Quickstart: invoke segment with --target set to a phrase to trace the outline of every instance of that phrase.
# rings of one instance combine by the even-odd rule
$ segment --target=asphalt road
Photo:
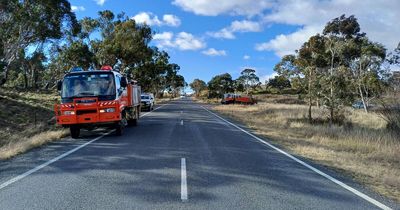
[[[181,209],[380,209],[367,199],[373,199],[385,207],[397,209],[399,205],[380,197],[343,177],[329,170],[304,160],[305,164],[320,170],[337,180],[341,181],[357,191],[352,192],[264,143],[259,139],[246,133],[246,131],[227,122],[188,99],[171,102],[142,117],[138,126],[126,129],[123,136],[118,137],[111,133],[103,135],[107,132],[85,132],[80,140],[65,139],[34,150],[7,161],[0,162],[0,209]],[[368,198],[362,198],[357,192],[365,194]]]

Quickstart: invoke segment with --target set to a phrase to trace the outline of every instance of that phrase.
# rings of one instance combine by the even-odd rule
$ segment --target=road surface
[[[245,130],[220,118],[189,99],[181,99],[158,107],[158,109],[142,117],[137,127],[127,128],[123,136],[119,137],[107,132],[84,132],[82,139],[74,140],[68,138],[31,151],[8,161],[0,162],[0,209],[181,209],[362,209],[399,208],[398,204],[386,200],[329,170],[304,160],[304,164],[300,164],[301,159],[291,158],[279,151],[267,145]],[[310,169],[311,166],[335,180],[343,181],[343,186]],[[344,186],[351,186],[352,192]]]

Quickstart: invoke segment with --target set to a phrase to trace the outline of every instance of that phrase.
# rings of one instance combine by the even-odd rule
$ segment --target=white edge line
[[[236,128],[254,138],[260,142],[274,149],[288,157],[304,166],[322,176],[342,187],[369,202],[382,209],[388,210],[392,209],[376,200],[361,192],[336,179],[325,173],[317,169],[301,160],[282,150],[276,147],[262,139],[236,125],[214,113],[202,106],[200,107],[232,126]]]
[[[185,158],[181,158],[181,199],[184,203],[185,202],[188,200],[187,186],[187,182],[186,165],[186,160]]]
[[[81,145],[50,160],[40,165],[39,165],[32,169],[9,180],[1,184],[0,185],[0,190],[34,173],[51,164],[75,152],[92,143],[96,141],[113,132],[113,130],[110,131],[89,141]],[[161,106],[148,113],[141,115],[141,117],[145,116],[156,110],[157,110],[168,104],[165,104]]]

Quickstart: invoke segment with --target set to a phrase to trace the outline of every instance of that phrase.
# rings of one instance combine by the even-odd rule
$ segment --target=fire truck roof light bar
[[[100,70],[108,71],[112,71],[114,69],[112,67],[108,65],[105,65],[101,67]]]

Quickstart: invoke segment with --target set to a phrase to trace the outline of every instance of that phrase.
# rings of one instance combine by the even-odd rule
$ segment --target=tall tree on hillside
[[[206,89],[207,87],[206,83],[202,80],[198,79],[194,79],[192,83],[189,84],[189,85],[194,92],[195,92],[195,96],[198,97],[199,97],[199,96],[201,92],[202,91]]]
[[[267,86],[270,87],[278,89],[280,92],[284,89],[286,88],[290,88],[291,86],[290,80],[287,78],[283,76],[275,76],[274,78],[270,78],[268,81]]]
[[[319,106],[319,100],[321,96],[321,87],[320,83],[321,71],[327,68],[326,54],[326,50],[325,45],[326,40],[322,35],[317,34],[317,35],[310,37],[308,41],[304,43],[298,52],[298,57],[295,62],[298,67],[298,71],[304,79],[301,81],[305,82],[304,88],[307,92],[308,104],[308,118],[311,123],[312,120],[312,106],[314,99]]]
[[[243,85],[245,90],[246,90],[246,94],[248,94],[250,89],[256,87],[258,84],[259,86],[259,77],[254,73],[257,72],[253,69],[245,69],[241,72],[241,76],[238,79],[239,82],[240,80]]]
[[[398,45],[394,51],[388,54],[388,58],[387,60],[390,64],[395,65],[400,65],[400,43],[399,41]]]
[[[44,62],[48,61],[46,56],[43,52],[39,51],[40,52],[35,52],[33,55],[26,59],[26,63],[28,68],[30,72],[30,76],[31,80],[30,83],[32,88],[37,89],[39,84],[38,85],[39,77],[43,76],[45,69]]]
[[[349,76],[347,59],[353,58],[353,50],[347,48],[348,41],[359,39],[365,36],[365,34],[360,32],[360,27],[355,17],[353,16],[346,17],[344,14],[340,17],[328,22],[323,31],[324,36],[326,39],[325,43],[326,43],[325,47],[327,54],[327,60],[329,65],[329,69],[322,69],[321,74],[322,93],[325,100],[325,104],[329,107],[330,113],[330,124],[332,124],[335,118],[335,114],[340,106],[345,103],[349,96],[349,86],[348,76]],[[346,54],[348,56],[342,56]]]
[[[103,40],[95,40],[91,42],[93,52],[95,53],[98,65],[109,65],[114,66],[118,64],[122,72],[128,71],[129,68],[133,68],[141,63],[145,62],[145,59],[151,57],[152,52],[148,45],[152,38],[152,30],[146,25],[137,25],[134,20],[130,19],[122,14],[117,16],[117,20],[114,14],[108,10],[98,12],[100,17],[95,20],[87,19],[83,21],[84,25],[84,30],[87,34],[91,31],[99,30]]]
[[[211,97],[220,97],[225,93],[232,92],[234,91],[233,84],[232,76],[228,73],[226,73],[224,74],[218,75],[213,77],[208,83],[209,95]]]
[[[166,90],[168,91],[177,88],[181,85],[181,80],[182,78],[177,75],[180,69],[179,65],[173,63],[169,63],[170,58],[167,52],[163,51],[159,51],[159,48],[154,47],[149,50],[151,50],[151,56],[145,56],[145,60],[141,62],[137,65],[132,65],[130,69],[131,72],[127,75],[132,74],[133,78],[138,81],[144,91],[151,92],[158,97]]]
[[[299,65],[299,61],[297,56],[295,55],[289,54],[291,55],[286,55],[282,57],[281,61],[275,65],[274,70],[279,76],[282,76],[290,80],[291,86],[292,89],[298,91],[296,92],[300,94],[302,93],[307,89],[305,84],[303,83],[304,81],[304,76]]]
[[[365,112],[368,112],[369,103],[374,97],[379,97],[383,90],[383,83],[380,79],[381,66],[385,60],[386,54],[386,50],[382,45],[378,43],[374,43],[370,41],[365,37],[355,44],[355,48],[358,50],[357,54],[351,61],[350,66],[352,78],[353,83],[355,91],[359,96],[363,103]]]
[[[286,55],[284,56],[283,56],[280,62],[279,62],[275,65],[274,70],[279,76],[283,76],[289,79],[296,76],[300,75],[300,70],[297,64],[296,63],[296,55]]]
[[[80,35],[82,39],[87,39],[87,42],[89,45],[91,41],[90,36],[90,35],[98,29],[100,25],[99,21],[90,17],[84,17],[80,22],[82,28],[81,35]]]
[[[4,85],[8,78],[9,67],[11,63],[18,59],[18,51],[21,49],[25,49],[30,45],[41,42],[42,43],[49,39],[60,39],[63,35],[63,27],[69,25],[75,35],[81,30],[74,14],[71,10],[71,6],[68,0],[38,1],[29,1],[25,0],[21,1],[17,0],[11,0],[9,1],[1,1],[0,6],[0,45],[3,51],[0,55],[0,61],[4,66],[2,76],[0,80],[0,85]]]
[[[115,30],[113,34],[112,43],[112,50],[121,64],[121,69],[124,73],[128,66],[137,65],[143,60],[143,58],[151,54],[151,50],[147,47],[149,43],[152,38],[152,34],[151,30],[148,26],[144,25],[137,25],[134,20],[129,19],[119,23],[115,25]]]

